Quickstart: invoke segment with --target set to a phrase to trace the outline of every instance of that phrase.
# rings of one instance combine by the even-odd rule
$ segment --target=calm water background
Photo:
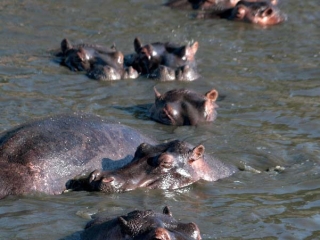
[[[280,7],[289,17],[284,24],[268,28],[262,28],[248,24],[231,22],[224,20],[195,20],[190,17],[190,12],[175,11],[162,6],[163,1],[134,0],[84,1],[32,1],[2,0],[0,4],[0,107],[1,111],[0,130],[5,130],[31,119],[66,112],[82,111],[99,115],[137,128],[160,141],[179,138],[195,144],[204,144],[208,152],[225,161],[240,166],[245,165],[260,169],[262,173],[240,172],[229,178],[213,183],[201,182],[177,191],[139,190],[121,194],[106,195],[99,193],[76,192],[57,196],[42,195],[19,197],[9,197],[0,201],[0,239],[76,239],[91,215],[105,211],[111,217],[126,213],[135,209],[153,209],[159,211],[166,205],[170,206],[176,218],[198,223],[204,239],[319,239],[320,231],[320,70],[320,4],[318,0],[301,1],[297,0],[280,0]],[[87,42],[111,46],[114,42],[118,49],[126,53],[133,52],[133,39],[138,35],[144,42],[169,41],[183,44],[193,40],[199,41],[200,47],[197,56],[201,79],[190,83],[173,82],[162,83],[142,78],[110,82],[99,82],[91,80],[82,74],[72,72],[52,61],[51,50],[59,48],[62,39],[66,37],[76,43]],[[153,86],[162,92],[175,88],[189,88],[204,93],[214,87],[226,98],[219,102],[218,117],[215,122],[197,127],[175,127],[162,125],[149,120],[144,109],[136,106],[152,103],[154,99]],[[278,165],[286,168],[284,173],[268,172],[264,170]]]

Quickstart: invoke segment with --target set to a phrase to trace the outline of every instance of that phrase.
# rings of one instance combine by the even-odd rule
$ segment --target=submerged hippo
[[[155,103],[151,106],[150,110],[150,117],[155,120],[161,123],[169,125],[196,125],[201,122],[205,122],[212,121],[216,118],[216,112],[217,104],[215,103],[218,97],[218,90],[213,89],[203,95],[190,90],[182,89],[175,89],[167,92],[161,95],[154,87],[155,95]]]
[[[133,211],[124,216],[122,216],[109,220],[98,218],[88,223],[84,231],[81,236],[81,240],[112,240],[116,239],[121,240],[184,240],[200,240],[201,238],[199,227],[194,223],[183,223],[173,218],[171,212],[168,207],[164,207],[163,213],[157,213],[151,210],[142,211],[138,210]]]
[[[61,43],[61,52],[56,55],[61,57],[61,64],[67,66],[70,70],[75,71],[86,71],[88,76],[93,79],[103,81],[110,80],[129,79],[133,79],[138,77],[138,73],[132,68],[124,68],[124,56],[122,52],[116,50],[114,46],[110,48],[106,48],[100,45],[84,44],[72,45],[68,39],[63,39]]]
[[[205,10],[216,10],[216,11],[228,9],[235,7],[236,5],[240,0],[169,0],[165,5],[173,8],[184,9]],[[273,4],[274,5],[275,5],[279,2],[276,0],[246,0],[249,2],[258,2],[265,1]]]
[[[89,173],[96,169],[107,169],[120,167],[128,163],[132,158],[137,147],[143,142],[154,143],[156,142],[137,131],[127,126],[107,122],[96,116],[77,114],[67,115],[56,116],[23,124],[0,135],[0,198],[10,195],[25,194],[35,192],[42,192],[48,194],[60,194],[66,189],[65,185],[71,179],[77,175],[84,173]]]
[[[184,6],[190,6],[194,9],[198,9],[203,10],[197,14],[197,18],[223,18],[236,21],[240,21],[252,23],[257,24],[262,26],[275,25],[280,23],[284,21],[286,17],[284,15],[276,5],[278,0],[241,0],[243,1],[235,0],[175,0],[167,2],[167,6],[177,8],[187,8]]]
[[[135,38],[134,42],[135,54],[127,55],[125,61],[127,66],[131,66],[135,69],[141,74],[146,76],[150,78],[155,78],[164,81],[176,80],[185,81],[191,81],[197,79],[199,75],[196,70],[195,55],[198,49],[198,42],[182,46],[178,46],[174,44],[170,43],[165,43],[157,42],[145,45],[142,44],[139,38]]]
[[[107,193],[122,192],[132,190],[141,187],[152,189],[175,189],[187,186],[202,179],[208,181],[213,181],[230,176],[236,171],[235,167],[226,164],[205,154],[205,148],[201,145],[195,147],[185,142],[175,140],[170,142],[156,145],[142,143],[136,150],[134,157],[130,163],[118,169],[111,171],[94,170],[87,178],[77,179],[70,181],[67,187],[74,190],[101,191]]]

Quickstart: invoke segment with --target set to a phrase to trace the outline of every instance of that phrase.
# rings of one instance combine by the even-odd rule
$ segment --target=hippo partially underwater
[[[60,115],[26,123],[2,133],[0,137],[0,198],[10,195],[28,194],[38,192],[49,194],[59,194],[68,188],[79,190],[114,192],[129,191],[139,187],[169,189],[174,189],[189,185],[201,179],[212,181],[229,176],[234,173],[236,169],[204,154],[204,147],[201,145],[194,147],[178,140],[166,143],[159,144],[130,127],[114,123],[109,123],[97,116],[81,114],[73,114],[69,115]],[[75,177],[92,172],[89,177],[79,178]]]
[[[84,231],[81,236],[81,240],[110,240],[119,239],[136,240],[140,239],[149,240],[200,240],[201,238],[199,227],[194,223],[183,223],[173,218],[170,209],[166,206],[164,208],[162,213],[158,213],[151,210],[136,210],[131,212],[126,215],[108,220],[99,217],[89,222],[86,226]]]

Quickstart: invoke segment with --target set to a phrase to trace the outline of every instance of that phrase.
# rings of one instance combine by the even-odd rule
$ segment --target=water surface
[[[60,113],[82,111],[99,115],[139,129],[143,132],[161,141],[179,138],[195,144],[204,144],[207,151],[224,161],[240,166],[250,166],[262,172],[258,173],[242,171],[227,179],[212,183],[200,182],[186,188],[174,191],[150,190],[145,189],[119,194],[106,195],[101,193],[76,192],[55,196],[40,195],[32,196],[11,196],[0,201],[0,239],[76,239],[92,214],[104,212],[112,218],[136,209],[152,209],[160,212],[165,205],[170,206],[174,216],[182,221],[192,221],[198,223],[204,239],[316,239],[320,233],[320,83],[320,45],[320,6],[318,0],[302,1],[280,1],[280,7],[288,16],[286,23],[273,27],[263,28],[244,23],[237,23],[224,20],[195,20],[190,17],[190,12],[177,11],[161,6],[164,1],[133,0],[87,1],[14,1],[1,1],[0,62],[0,131],[5,130],[31,119]],[[72,72],[53,61],[51,51],[59,48],[61,40],[66,37],[76,43],[87,42],[111,46],[114,42],[118,49],[126,53],[133,52],[133,40],[137,35],[143,42],[168,41],[184,44],[195,39],[200,45],[197,55],[199,71],[202,77],[198,81],[161,83],[143,78],[110,82],[99,82],[91,80],[82,74]],[[218,117],[215,122],[195,127],[172,127],[153,122],[145,116],[145,110],[136,106],[154,102],[153,86],[162,92],[175,88],[188,88],[204,93],[215,87],[225,98],[219,102]],[[264,171],[278,165],[286,168],[284,172]]]

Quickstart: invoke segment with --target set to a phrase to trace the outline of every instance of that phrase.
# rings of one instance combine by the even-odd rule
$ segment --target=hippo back
[[[0,166],[2,170],[0,173],[0,197],[12,194],[19,194],[37,191],[49,194],[59,194],[65,189],[65,185],[67,181],[77,175],[81,174],[88,173],[95,169],[110,169],[117,168],[129,162],[132,158],[138,145],[144,142],[151,143],[155,142],[151,139],[144,136],[137,131],[127,126],[114,123],[109,123],[96,116],[80,114],[74,114],[70,115],[61,115],[43,119],[24,124],[1,134],[0,139]]]

